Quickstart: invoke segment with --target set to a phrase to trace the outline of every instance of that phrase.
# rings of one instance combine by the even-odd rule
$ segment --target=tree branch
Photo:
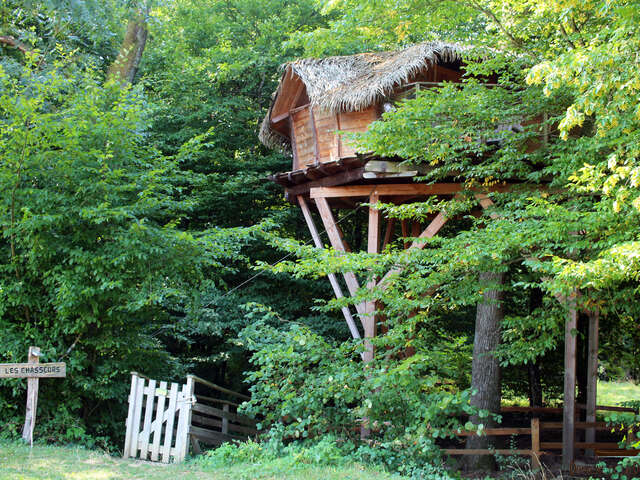
[[[567,33],[562,23],[559,24],[560,27],[560,31],[563,37],[570,47],[575,50],[576,48],[575,44],[572,42]]]
[[[574,18],[570,16],[570,22],[573,29],[577,35],[577,43],[582,47],[586,46],[585,45],[581,35],[581,32],[576,23]]]
[[[470,5],[487,16],[494,21],[499,28],[503,33],[511,42],[516,48],[522,48],[522,41],[513,36],[504,26],[503,24],[491,9],[483,6],[473,0],[469,0]]]
[[[12,36],[0,36],[0,43],[13,47],[19,50],[24,54],[29,53],[33,52],[27,47]]]

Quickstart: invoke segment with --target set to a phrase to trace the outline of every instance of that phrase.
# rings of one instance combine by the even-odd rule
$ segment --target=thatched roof
[[[303,59],[284,65],[284,72],[280,84],[273,97],[274,103],[288,75],[297,75],[303,82],[312,105],[331,112],[362,110],[388,95],[396,88],[407,82],[411,76],[430,65],[438,63],[450,63],[460,60],[464,47],[457,44],[438,42],[429,42],[414,45],[399,51],[372,53],[365,53],[347,56],[336,56],[319,59],[311,58]],[[270,120],[271,108],[263,122],[259,137],[264,144],[273,148],[287,147],[288,139],[273,129]]]

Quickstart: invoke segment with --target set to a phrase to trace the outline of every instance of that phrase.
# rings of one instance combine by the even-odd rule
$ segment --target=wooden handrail
[[[501,408],[501,412],[530,413],[563,413],[563,407],[535,407],[513,406],[505,406]],[[612,411],[636,413],[637,410],[631,407],[596,405],[596,411]],[[586,410],[586,404],[577,404],[575,409]]]
[[[195,396],[197,400],[202,400],[210,402],[225,404],[232,406],[239,407],[240,405],[236,403],[230,401],[218,399],[215,398],[197,394]]]
[[[476,435],[481,436],[498,436],[521,435],[531,435],[531,428],[486,428],[479,431],[462,431],[455,434],[458,436],[472,436]]]
[[[625,412],[636,413],[637,409],[631,407],[613,406],[596,405],[596,410],[605,411],[612,411]],[[582,410],[586,410],[586,404],[576,404],[577,407]]]
[[[186,376],[193,379],[193,381],[207,386],[215,390],[232,395],[245,400],[250,400],[250,397],[245,395],[219,386],[213,383],[203,379],[194,375],[190,375]]]
[[[610,430],[615,427],[609,425],[605,422],[575,422],[575,429],[590,429],[592,428],[601,431],[605,431]],[[563,429],[563,422],[541,422],[541,429],[554,430]]]

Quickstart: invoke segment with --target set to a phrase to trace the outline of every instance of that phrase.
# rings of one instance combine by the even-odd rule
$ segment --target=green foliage
[[[41,403],[46,406],[40,426],[56,439],[81,440],[98,411],[102,420],[91,427],[92,432],[104,435],[122,421],[126,395],[126,374],[133,369],[165,376],[181,375],[184,367],[164,349],[155,332],[168,321],[167,307],[192,303],[190,292],[202,285],[204,278],[226,270],[221,261],[236,257],[243,232],[213,230],[195,235],[176,230],[175,222],[190,203],[175,200],[174,194],[188,178],[180,173],[175,160],[164,157],[145,145],[145,123],[149,112],[139,92],[124,90],[113,84],[102,86],[90,75],[69,75],[62,65],[44,73],[27,64],[16,78],[0,70],[0,149],[3,159],[0,169],[0,185],[5,194],[0,200],[1,247],[5,254],[0,264],[0,325],[4,333],[0,341],[5,361],[24,361],[27,345],[40,345],[44,361],[65,360],[68,365],[68,378],[44,388]],[[11,389],[13,401],[17,401],[24,386],[20,380],[3,380],[3,385]],[[51,424],[47,419],[47,414],[57,419]],[[70,412],[82,419],[78,424]],[[106,404],[114,406],[104,414]]]
[[[469,392],[458,387],[452,377],[456,372],[455,361],[448,365],[442,361],[445,357],[454,358],[457,345],[440,345],[430,342],[431,352],[424,348],[420,338],[413,342],[418,353],[408,358],[395,353],[388,338],[386,356],[379,355],[376,364],[363,368],[358,352],[362,351],[362,345],[349,342],[338,344],[328,341],[307,328],[295,323],[282,324],[282,320],[267,310],[260,321],[256,321],[242,332],[241,339],[245,347],[254,352],[251,361],[254,369],[248,373],[247,382],[251,383],[251,400],[242,406],[245,412],[259,419],[258,427],[267,430],[272,442],[322,438],[328,434],[335,434],[349,445],[358,443],[360,425],[364,417],[379,440],[373,448],[365,444],[355,448],[353,454],[359,461],[380,463],[393,470],[403,469],[407,473],[420,471],[425,462],[440,464],[436,438],[449,438],[457,429],[468,428],[459,419],[473,411],[469,405]]]

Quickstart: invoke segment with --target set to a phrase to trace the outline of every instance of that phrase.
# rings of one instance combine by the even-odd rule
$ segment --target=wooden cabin
[[[365,162],[358,160],[358,152],[348,136],[348,132],[363,132],[400,98],[410,95],[417,89],[432,87],[446,81],[460,82],[461,74],[460,46],[454,44],[426,43],[413,46],[398,52],[368,53],[319,59],[303,59],[286,65],[269,111],[262,124],[260,139],[267,146],[282,149],[292,155],[292,166],[290,171],[274,175],[273,180],[287,188],[296,187],[292,193],[308,193],[304,184],[363,166]],[[359,180],[353,172],[342,177],[350,182]],[[339,184],[340,178],[323,184]]]

